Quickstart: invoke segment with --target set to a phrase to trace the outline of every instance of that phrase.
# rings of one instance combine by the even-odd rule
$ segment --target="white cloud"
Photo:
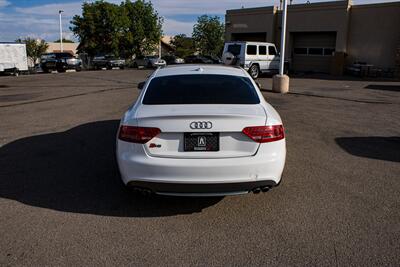
[[[276,5],[279,4],[279,0],[215,0],[166,0],[153,0],[152,2],[160,15],[164,16],[179,15],[190,15],[213,14],[225,14],[226,9],[237,9],[242,7],[255,7]]]
[[[58,16],[58,12],[59,10],[63,10],[64,11],[63,15],[68,17],[72,17],[72,16],[77,14],[81,14],[81,9],[82,3],[80,2],[72,2],[70,3],[65,3],[47,4],[39,6],[35,6],[22,8],[16,8],[16,12],[23,14],[35,15],[48,16]]]
[[[8,14],[0,13],[0,41],[13,41],[18,38],[30,37],[44,39],[49,41],[53,41],[59,38],[58,33],[59,35],[58,17],[56,16],[52,18],[50,17],[45,17],[29,15],[21,14]],[[71,35],[67,23],[64,23],[63,31],[67,34]]]
[[[155,8],[161,16],[197,15],[206,14],[224,14],[227,9],[232,9],[244,7],[255,7],[273,5],[279,3],[279,0],[251,0],[247,1],[235,0],[153,0],[152,2]],[[82,2],[76,1],[77,2],[48,4],[36,6],[20,8],[16,8],[16,11],[23,14],[40,15],[51,15],[58,14],[58,10],[63,10],[66,16],[72,16],[76,14],[81,14],[81,10]],[[119,4],[122,0],[109,0],[108,2]]]
[[[164,34],[169,35],[185,34],[189,36],[193,33],[192,32],[193,26],[195,22],[184,22],[166,18],[165,20],[164,18],[163,30]]]
[[[10,4],[10,2],[6,0],[0,0],[0,8],[3,7],[4,7]]]

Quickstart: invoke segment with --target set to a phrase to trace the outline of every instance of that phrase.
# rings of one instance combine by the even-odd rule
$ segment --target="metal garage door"
[[[292,68],[294,71],[305,72],[311,71],[314,72],[329,73],[332,59],[332,55],[335,50],[336,40],[336,32],[313,32],[311,33],[292,33],[293,42],[292,51]]]

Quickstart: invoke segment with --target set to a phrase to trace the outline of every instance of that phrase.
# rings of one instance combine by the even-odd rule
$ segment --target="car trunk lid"
[[[159,157],[184,158],[219,158],[240,157],[253,156],[257,151],[260,144],[253,141],[242,133],[243,128],[250,126],[258,126],[265,125],[266,119],[266,114],[263,108],[260,104],[248,105],[203,105],[143,105],[139,107],[135,116],[140,127],[156,127],[160,129],[161,133],[144,145],[147,153],[152,156]],[[208,141],[214,143],[210,149],[218,148],[217,151],[198,150],[192,151],[193,146],[202,149],[201,145]],[[189,141],[195,143],[190,146],[187,145]],[[218,138],[219,145],[215,143]]]

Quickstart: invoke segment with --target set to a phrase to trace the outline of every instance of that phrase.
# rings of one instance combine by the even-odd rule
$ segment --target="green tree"
[[[48,47],[48,44],[43,40],[39,40],[41,41],[28,37],[24,39],[17,39],[16,42],[26,44],[26,47],[27,55],[32,61],[35,64],[37,60],[41,57],[41,55],[45,53]]]
[[[120,5],[124,10],[124,29],[123,33],[124,35],[122,47],[125,50],[125,54],[129,56],[134,55],[145,55],[151,53],[158,46],[162,33],[162,27],[163,19],[159,17],[151,2],[147,2],[140,0],[133,2],[127,0]]]
[[[224,27],[225,29],[224,23],[221,22],[219,16],[213,16],[203,15],[198,18],[197,22],[193,28],[193,33],[192,35],[195,42],[196,48],[203,54],[213,55],[215,56],[219,55],[222,51],[224,43]]]
[[[94,57],[97,54],[112,54],[119,55],[119,44],[122,36],[121,32],[123,20],[120,7],[118,5],[102,1],[97,1],[93,3],[84,2],[82,6],[82,16],[76,15],[73,18],[71,22],[72,26],[70,28],[73,33],[79,38],[80,42],[78,49],[79,52],[85,52]]]
[[[63,38],[62,41],[64,43],[74,43],[74,41],[67,39]],[[60,39],[55,40],[57,41],[53,41],[56,43],[60,43]]]
[[[70,30],[80,39],[80,44],[78,48],[78,52],[86,52],[90,56],[94,56],[97,54],[113,54],[117,56],[129,57],[135,54],[140,55],[152,52],[157,45],[161,37],[162,20],[154,9],[152,3],[139,0],[133,2],[127,0],[118,5],[102,1],[82,3],[82,16],[77,15],[72,18]]]
[[[188,37],[184,34],[179,34],[174,37],[171,41],[171,45],[172,45],[175,51],[175,55],[182,58],[191,55],[196,51],[193,39],[189,37]]]

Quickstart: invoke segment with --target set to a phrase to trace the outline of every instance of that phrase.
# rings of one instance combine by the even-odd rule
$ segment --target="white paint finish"
[[[254,156],[234,158],[222,158],[218,159],[210,158],[188,158],[184,159],[178,158],[171,158],[153,157],[147,154],[143,145],[139,144],[133,144],[122,141],[117,141],[117,158],[123,182],[126,184],[130,181],[166,182],[173,183],[221,183],[248,182],[264,180],[272,180],[278,183],[280,181],[285,162],[286,152],[285,139],[280,141],[261,144],[257,152]]]

